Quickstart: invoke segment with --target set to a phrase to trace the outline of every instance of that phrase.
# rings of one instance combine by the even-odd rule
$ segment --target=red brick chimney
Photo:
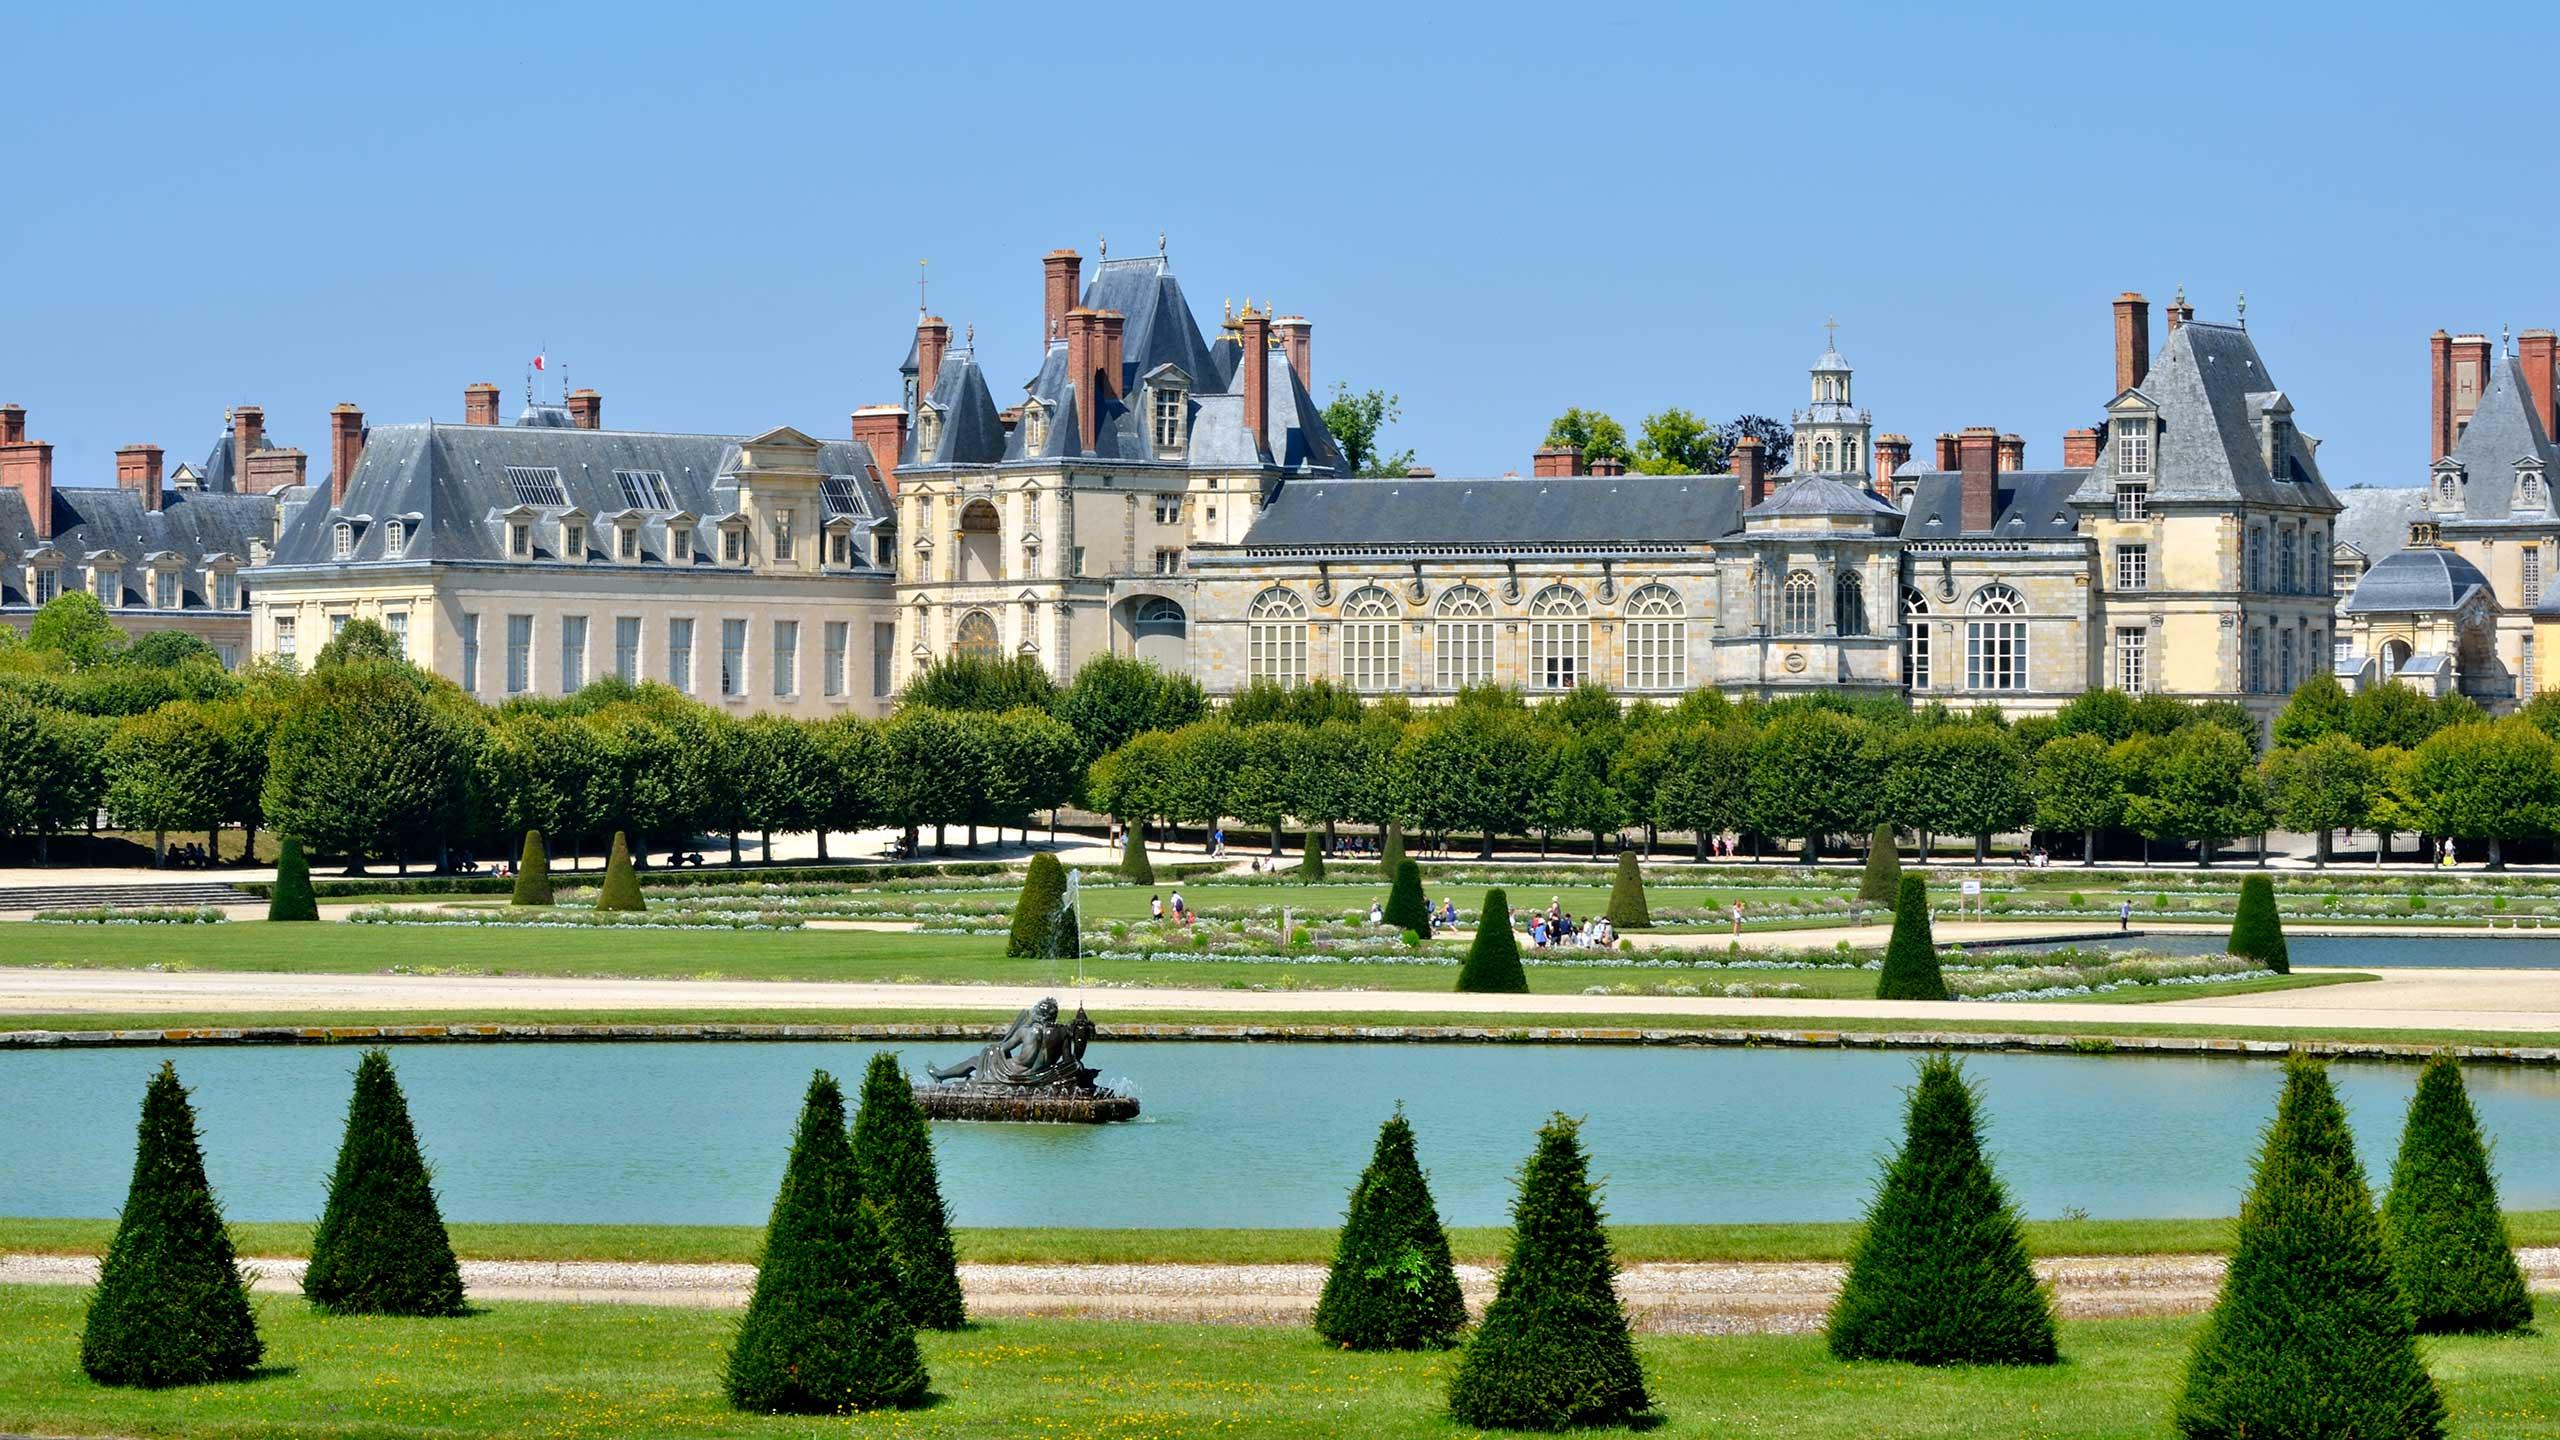
[[[2067,469],[2087,469],[2096,466],[2101,432],[2094,428],[2080,428],[2065,431],[2062,442],[2063,466]]]
[[[1627,468],[1625,460],[1617,455],[1594,457],[1588,464],[1586,472],[1589,476],[1602,477],[1613,477],[1625,475]]]
[[[465,388],[465,424],[475,426],[496,426],[499,422],[499,387],[490,382],[479,382]]]
[[[118,488],[140,492],[147,511],[156,512],[162,508],[163,494],[162,484],[164,453],[162,447],[146,444],[122,446],[116,451]]]
[[[1311,322],[1302,316],[1288,315],[1273,320],[1273,329],[1301,386],[1312,394],[1314,387],[1311,369]]]
[[[1999,470],[2005,472],[2024,470],[2025,442],[2021,436],[2013,433],[2005,433],[2000,436],[1997,453]]]
[[[868,447],[876,470],[893,500],[897,496],[896,466],[904,444],[907,415],[902,407],[895,405],[873,405],[858,410],[852,413],[852,438]]]
[[[1577,445],[1551,446],[1540,447],[1533,455],[1533,476],[1540,478],[1577,476],[1585,473],[1582,453]]]
[[[231,417],[234,440],[234,454],[233,458],[235,483],[246,474],[249,457],[266,447],[262,409],[254,404],[234,407]]]
[[[1097,385],[1094,346],[1096,311],[1082,306],[1071,307],[1062,321],[1068,352],[1068,377],[1074,386],[1079,443],[1087,453],[1092,450],[1097,409]]]
[[[2430,385],[2431,428],[2430,461],[2445,458],[2452,448],[2451,381],[2451,336],[2440,327],[2430,338]]]
[[[0,405],[0,444],[13,444],[25,442],[26,434],[25,418],[26,412],[23,406],[13,403]]]
[[[1908,436],[1897,433],[1888,433],[1877,436],[1874,442],[1875,488],[1877,493],[1889,497],[1894,494],[1893,473],[1910,460],[1913,448],[1912,443]]]
[[[1742,502],[1746,507],[1759,504],[1768,497],[1769,487],[1765,464],[1765,447],[1757,437],[1746,434],[1734,443],[1730,459],[1730,472],[1738,479]]]
[[[916,343],[918,367],[917,383],[919,400],[930,396],[934,391],[943,357],[948,347],[950,331],[948,324],[939,317],[927,315],[918,321]]]
[[[2560,341],[2551,329],[2530,329],[2518,335],[2517,348],[2528,398],[2541,421],[2546,437],[2553,433],[2555,418],[2554,406],[2555,348],[2560,346]]]
[[[241,473],[239,488],[243,493],[262,494],[305,484],[307,476],[307,455],[298,448],[261,449],[251,455]]]
[[[2182,287],[2165,311],[2168,333],[2173,334],[2186,323],[2192,321],[2194,312],[2193,306],[2184,300]]]
[[[1951,433],[1941,432],[1934,439],[1934,462],[1933,469],[1939,472],[1955,472],[1959,467],[1959,450],[1956,436]]]
[[[2147,300],[2137,292],[2124,292],[2113,302],[2114,318],[2116,383],[2118,393],[2139,387],[2147,375],[2149,359],[2149,310]]]
[[[1123,395],[1125,315],[1115,311],[1101,310],[1096,312],[1094,335],[1094,359],[1102,381],[1099,393],[1117,399]]]
[[[22,412],[12,405],[13,414],[0,427],[0,434],[16,437],[0,441],[0,488],[13,489],[22,495],[36,538],[49,540],[53,534],[52,491],[52,445],[48,442],[26,440]]]
[[[329,421],[331,477],[331,503],[333,507],[343,506],[365,444],[365,428],[363,412],[351,403],[342,403],[332,408]]]
[[[583,388],[569,394],[566,403],[574,428],[585,430],[597,430],[601,428],[601,394],[592,388]]]
[[[2457,335],[2452,342],[2453,373],[2451,391],[2452,423],[2448,439],[2448,452],[2466,428],[2490,382],[2492,343],[2484,334]]]
[[[1270,329],[1269,316],[1248,306],[1239,321],[1242,348],[1241,371],[1246,423],[1264,454],[1271,454],[1273,449],[1268,431],[1268,409],[1269,389],[1267,377]]]
[[[1995,514],[2000,436],[1995,427],[1966,427],[1958,438],[1960,481],[1960,533],[1986,533],[1992,530]]]
[[[1042,337],[1043,346],[1063,338],[1066,313],[1078,305],[1080,288],[1080,255],[1072,249],[1057,249],[1043,256],[1044,286],[1044,315]]]

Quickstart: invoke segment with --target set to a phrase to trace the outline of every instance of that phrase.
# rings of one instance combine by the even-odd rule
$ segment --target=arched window
[[[1550,690],[1570,690],[1589,677],[1590,632],[1588,604],[1578,590],[1557,583],[1533,595],[1530,605],[1531,688]]]
[[[1925,691],[1932,685],[1930,633],[1926,598],[1918,588],[1905,585],[1901,590],[1903,637],[1902,683],[1908,690]]]
[[[1001,644],[997,624],[992,615],[983,610],[971,610],[963,615],[957,623],[953,648],[955,655],[992,662],[1000,658]]]
[[[1294,592],[1277,586],[1258,593],[1249,606],[1249,678],[1293,687],[1304,682],[1306,669],[1306,605]]]
[[[2025,599],[2011,587],[1996,583],[1983,586],[1974,593],[1968,605],[1966,664],[1966,688],[1996,692],[2028,689],[2028,637]]]
[[[1833,441],[1828,435],[1817,438],[1815,446],[1815,463],[1813,468],[1816,472],[1829,473],[1834,469]]]
[[[1458,584],[1444,591],[1436,603],[1434,635],[1434,689],[1449,692],[1494,681],[1493,648],[1494,644],[1493,603],[1487,592],[1470,584]]]
[[[1646,584],[1629,593],[1626,603],[1625,648],[1625,683],[1630,690],[1680,690],[1686,688],[1685,607],[1676,593],[1661,584]]]
[[[1789,574],[1782,587],[1781,593],[1779,633],[1786,635],[1808,635],[1816,633],[1818,618],[1818,584],[1811,572],[1799,570]]]
[[[2539,511],[2544,508],[2542,473],[2538,470],[2520,469],[2517,473],[2513,509]]]
[[[1141,635],[1156,634],[1183,635],[1187,628],[1187,617],[1180,604],[1170,599],[1159,596],[1147,598],[1136,610],[1132,623],[1136,632]]]
[[[386,558],[400,558],[405,554],[406,528],[402,521],[394,520],[386,523],[384,530],[383,552]]]
[[[2439,476],[2437,488],[2439,497],[2444,503],[2452,503],[2457,497],[2458,482],[2456,472],[2446,471]]]
[[[953,578],[965,583],[994,581],[1002,578],[1001,545],[1001,520],[995,504],[980,498],[965,505],[958,516],[957,553],[957,573]]]
[[[1867,619],[1862,580],[1855,571],[1843,571],[1835,578],[1834,593],[1835,633],[1842,636],[1865,636],[1868,632]]]
[[[1343,684],[1356,692],[1377,693],[1400,687],[1402,679],[1400,607],[1392,595],[1378,586],[1367,585],[1353,591],[1342,601],[1338,651]]]

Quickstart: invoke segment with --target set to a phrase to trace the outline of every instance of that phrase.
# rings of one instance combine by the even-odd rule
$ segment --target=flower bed
[[[36,923],[55,924],[212,924],[227,921],[224,911],[214,906],[121,908],[110,906],[39,911],[32,918]]]
[[[391,907],[368,907],[348,915],[349,923],[383,925],[439,925],[499,928],[686,928],[743,931],[779,931],[802,928],[802,918],[784,914],[663,910],[624,912],[555,908],[515,907],[499,910],[422,909]]]

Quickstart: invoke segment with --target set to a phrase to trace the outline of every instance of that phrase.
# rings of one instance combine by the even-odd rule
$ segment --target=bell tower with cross
[[[1795,413],[1791,468],[1795,474],[1823,473],[1863,476],[1869,453],[1870,414],[1853,406],[1852,369],[1836,347],[1837,320],[1825,319],[1826,349],[1811,368],[1809,406]]]

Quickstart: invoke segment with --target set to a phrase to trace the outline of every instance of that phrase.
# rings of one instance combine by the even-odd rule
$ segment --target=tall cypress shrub
[[[640,912],[647,909],[633,864],[625,833],[615,831],[605,872],[596,907],[599,911]]]
[[[1529,987],[1511,924],[1506,892],[1499,888],[1487,891],[1475,936],[1459,973],[1456,989],[1461,992],[1528,993]]]
[[[281,841],[275,884],[270,895],[269,921],[317,921],[318,913],[306,855],[298,839],[288,836]]]
[[[333,1313],[420,1316],[456,1316],[466,1309],[462,1280],[406,1103],[387,1052],[374,1048],[360,1058],[344,1135],[303,1282],[305,1297]]]
[[[1904,1146],[1886,1167],[1828,1323],[1829,1347],[1839,1359],[1900,1361],[1926,1365],[1970,1364],[2043,1365],[2058,1360],[2054,1320],[2047,1292],[2034,1273],[2019,1217],[1980,1148],[1974,1094],[1953,1059],[1937,1054],[1922,1061],[1907,1107]]]
[[[1032,858],[1012,917],[1006,954],[1010,958],[1048,958],[1057,927],[1057,917],[1064,904],[1066,881],[1064,868],[1054,855],[1043,851]]]
[[[165,1062],[145,1091],[137,1137],[137,1156],[129,1191],[89,1304],[81,1344],[81,1368],[100,1384],[154,1388],[240,1379],[252,1373],[263,1353],[232,1243],[208,1182],[191,1106],[171,1064]]]
[[[1410,931],[1427,938],[1432,932],[1432,923],[1422,885],[1420,868],[1417,862],[1408,859],[1399,862],[1382,915],[1385,923],[1396,930]]]
[[[2227,949],[2235,957],[2258,960],[2279,974],[2289,973],[2289,957],[2270,877],[2255,874],[2244,877]]]
[[[1132,823],[1126,827],[1126,835],[1119,871],[1122,878],[1134,884],[1151,885],[1156,881],[1155,871],[1145,848],[1142,824]]]
[[[1643,885],[1638,858],[1633,851],[1622,851],[1618,858],[1611,892],[1605,914],[1613,927],[1620,930],[1651,928],[1648,900]]]
[[[2415,1326],[2421,1333],[2509,1331],[2531,1324],[2534,1309],[2524,1275],[2510,1246],[2485,1142],[2453,1056],[2440,1051],[2424,1066],[2410,1108],[2380,1220],[2401,1292],[2410,1305]]]
[[[871,1206],[865,1203],[847,1129],[842,1093],[833,1077],[820,1070],[808,1089],[795,1141],[769,1224],[751,1298],[726,1365],[725,1386],[732,1408],[759,1413],[830,1414],[922,1403],[929,1383],[915,1334],[901,1299],[897,1265]]]
[[[539,829],[528,829],[525,835],[510,903],[517,906],[549,906],[555,902],[543,835]]]
[[[947,1205],[941,1193],[929,1122],[914,1097],[913,1085],[896,1054],[884,1051],[873,1055],[865,1074],[852,1129],[852,1150],[862,1189],[876,1208],[899,1274],[900,1299],[911,1322],[920,1329],[956,1330],[968,1323]]]
[[[1417,1156],[1413,1132],[1400,1107],[1381,1127],[1372,1159],[1353,1189],[1335,1256],[1314,1314],[1315,1329],[1329,1343],[1352,1350],[1447,1348],[1466,1323],[1465,1307],[1448,1242]]]
[[[1380,851],[1380,873],[1392,881],[1399,873],[1406,860],[1406,850],[1401,822],[1390,821],[1384,828]]]
[[[1942,1000],[1950,999],[1935,947],[1925,883],[1920,875],[1906,874],[1901,878],[1893,926],[1876,991],[1879,999]]]
[[[1448,1397],[1451,1413],[1461,1423],[1479,1428],[1549,1430],[1640,1421],[1652,1413],[1645,1378],[1614,1288],[1615,1266],[1574,1121],[1558,1113],[1540,1132],[1535,1150],[1524,1168],[1515,1205],[1513,1242],[1493,1300],[1460,1359]]]
[[[1305,836],[1302,862],[1299,873],[1299,878],[1306,881],[1320,881],[1326,878],[1326,863],[1320,835],[1311,829]]]
[[[1889,822],[1877,826],[1871,841],[1859,891],[1859,900],[1879,905],[1893,905],[1898,898],[1902,872],[1895,829]]]
[[[2418,1354],[2408,1305],[2395,1280],[2379,1220],[2340,1105],[2322,1066],[2299,1054],[2287,1060],[2284,1090],[2259,1158],[2219,1298],[2196,1342],[2174,1419],[2189,1440],[2250,1440],[2273,1436],[2440,1437],[2446,1422],[2444,1405]]]

